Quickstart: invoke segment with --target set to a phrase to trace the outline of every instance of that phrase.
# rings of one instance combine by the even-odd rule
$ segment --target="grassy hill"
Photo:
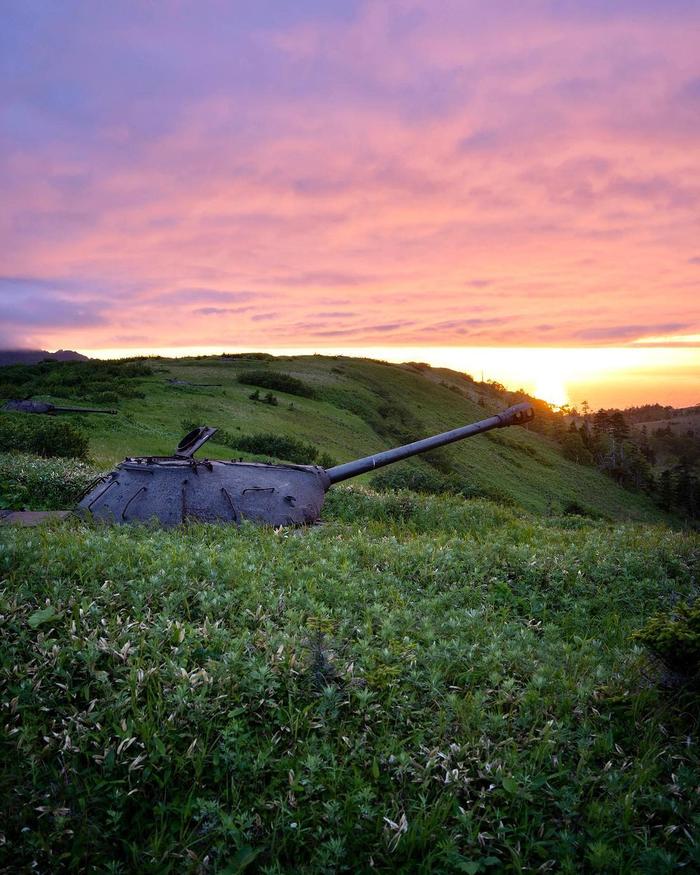
[[[110,398],[103,406],[119,407],[119,417],[78,417],[89,431],[91,450],[98,466],[107,467],[128,455],[170,454],[190,423],[214,425],[237,436],[276,433],[310,443],[339,463],[489,416],[517,400],[510,394],[473,381],[459,373],[418,364],[397,365],[361,359],[319,356],[278,358],[253,356],[149,361],[154,374],[131,381],[145,397]],[[492,498],[541,513],[557,512],[569,506],[602,518],[655,521],[665,516],[645,495],[624,490],[593,468],[565,460],[557,443],[531,430],[515,428],[493,432],[444,448],[432,455],[385,469],[397,484],[449,476],[464,494]],[[277,407],[248,398],[256,386],[237,382],[241,374],[263,371],[294,377],[310,390],[312,398],[274,389]],[[261,458],[212,440],[199,455],[224,458]],[[60,396],[60,384],[36,396],[57,403],[75,403],[82,396],[80,383],[67,395]],[[221,386],[199,387],[194,383],[213,383]],[[91,403],[100,394],[83,398]],[[269,389],[260,387],[261,399]],[[370,482],[367,474],[360,482]]]

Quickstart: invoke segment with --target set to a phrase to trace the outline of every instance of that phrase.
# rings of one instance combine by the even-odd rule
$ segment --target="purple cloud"
[[[239,314],[250,311],[252,309],[251,305],[246,307],[229,308],[213,307],[205,307],[196,309],[192,311],[193,315],[210,316],[215,316],[233,314]]]
[[[0,320],[6,324],[33,328],[50,326],[69,327],[74,325],[85,326],[104,325],[107,321],[105,312],[106,306],[104,301],[98,298],[91,298],[70,292],[70,284],[54,284],[51,280],[39,279],[0,277]]]
[[[693,324],[672,322],[652,325],[638,325],[604,326],[580,330],[573,333],[573,337],[588,341],[622,341],[650,336],[656,336],[691,329]]]

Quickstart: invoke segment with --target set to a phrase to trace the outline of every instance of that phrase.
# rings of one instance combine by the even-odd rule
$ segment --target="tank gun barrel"
[[[0,409],[9,412],[18,412],[22,413],[52,415],[63,413],[98,413],[115,415],[119,412],[115,409],[102,409],[75,407],[67,407],[57,406],[48,402],[26,399],[21,400],[15,399],[9,399]]]
[[[530,403],[524,402],[515,405],[500,413],[486,419],[433,436],[382,452],[329,468],[326,472],[332,484],[351,478],[438,447],[498,428],[525,424],[534,418],[534,410]]]
[[[52,413],[92,413],[117,415],[118,411],[115,409],[109,409],[91,408],[75,407],[53,406],[53,410],[49,411]]]

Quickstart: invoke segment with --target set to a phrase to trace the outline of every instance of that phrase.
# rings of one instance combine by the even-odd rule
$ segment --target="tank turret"
[[[192,431],[182,439],[172,456],[127,458],[88,492],[80,502],[79,508],[100,520],[120,524],[155,519],[164,526],[176,525],[189,520],[209,522],[231,522],[238,524],[244,520],[276,526],[311,524],[319,518],[327,490],[334,484],[429,450],[497,428],[525,424],[533,419],[534,411],[530,403],[521,403],[487,419],[399,447],[326,469],[313,465],[291,465],[199,459],[193,455],[216,432],[215,428],[203,426]]]
[[[65,413],[92,413],[116,415],[118,411],[114,409],[102,409],[90,408],[68,407],[57,406],[51,403],[33,400],[14,400],[8,400],[1,409],[8,412],[18,412],[34,414],[54,415]]]

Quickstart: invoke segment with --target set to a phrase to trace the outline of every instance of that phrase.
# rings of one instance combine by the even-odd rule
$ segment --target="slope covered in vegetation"
[[[664,692],[631,635],[658,608],[695,594],[699,536],[646,524],[613,524],[568,517],[537,517],[480,500],[372,494],[341,488],[330,494],[325,525],[301,532],[197,525],[170,532],[149,528],[105,528],[77,522],[39,529],[0,529],[0,700],[4,703],[0,777],[3,839],[0,865],[44,871],[236,872],[307,873],[358,871],[449,872],[542,871],[661,872],[698,870],[698,694]]]
[[[518,400],[519,396],[492,384],[478,384],[462,374],[417,363],[398,365],[352,358],[315,356],[286,358],[259,355],[117,363],[59,363],[1,369],[0,389],[6,397],[19,391],[59,403],[106,399],[121,412],[118,417],[70,416],[89,432],[91,453],[98,467],[108,467],[126,455],[170,454],[185,431],[195,424],[217,425],[223,432],[199,454],[225,458],[275,458],[280,446],[271,435],[316,449],[307,460],[331,465],[484,418]],[[610,519],[660,520],[666,517],[644,493],[626,491],[594,468],[565,458],[560,444],[547,433],[562,423],[547,423],[547,406],[540,403],[537,422],[529,429],[516,428],[492,432],[384,470],[376,484],[382,487],[407,487],[430,492],[454,491],[466,496],[484,497],[539,512],[555,513],[564,510]],[[293,461],[303,461],[297,452]]]

